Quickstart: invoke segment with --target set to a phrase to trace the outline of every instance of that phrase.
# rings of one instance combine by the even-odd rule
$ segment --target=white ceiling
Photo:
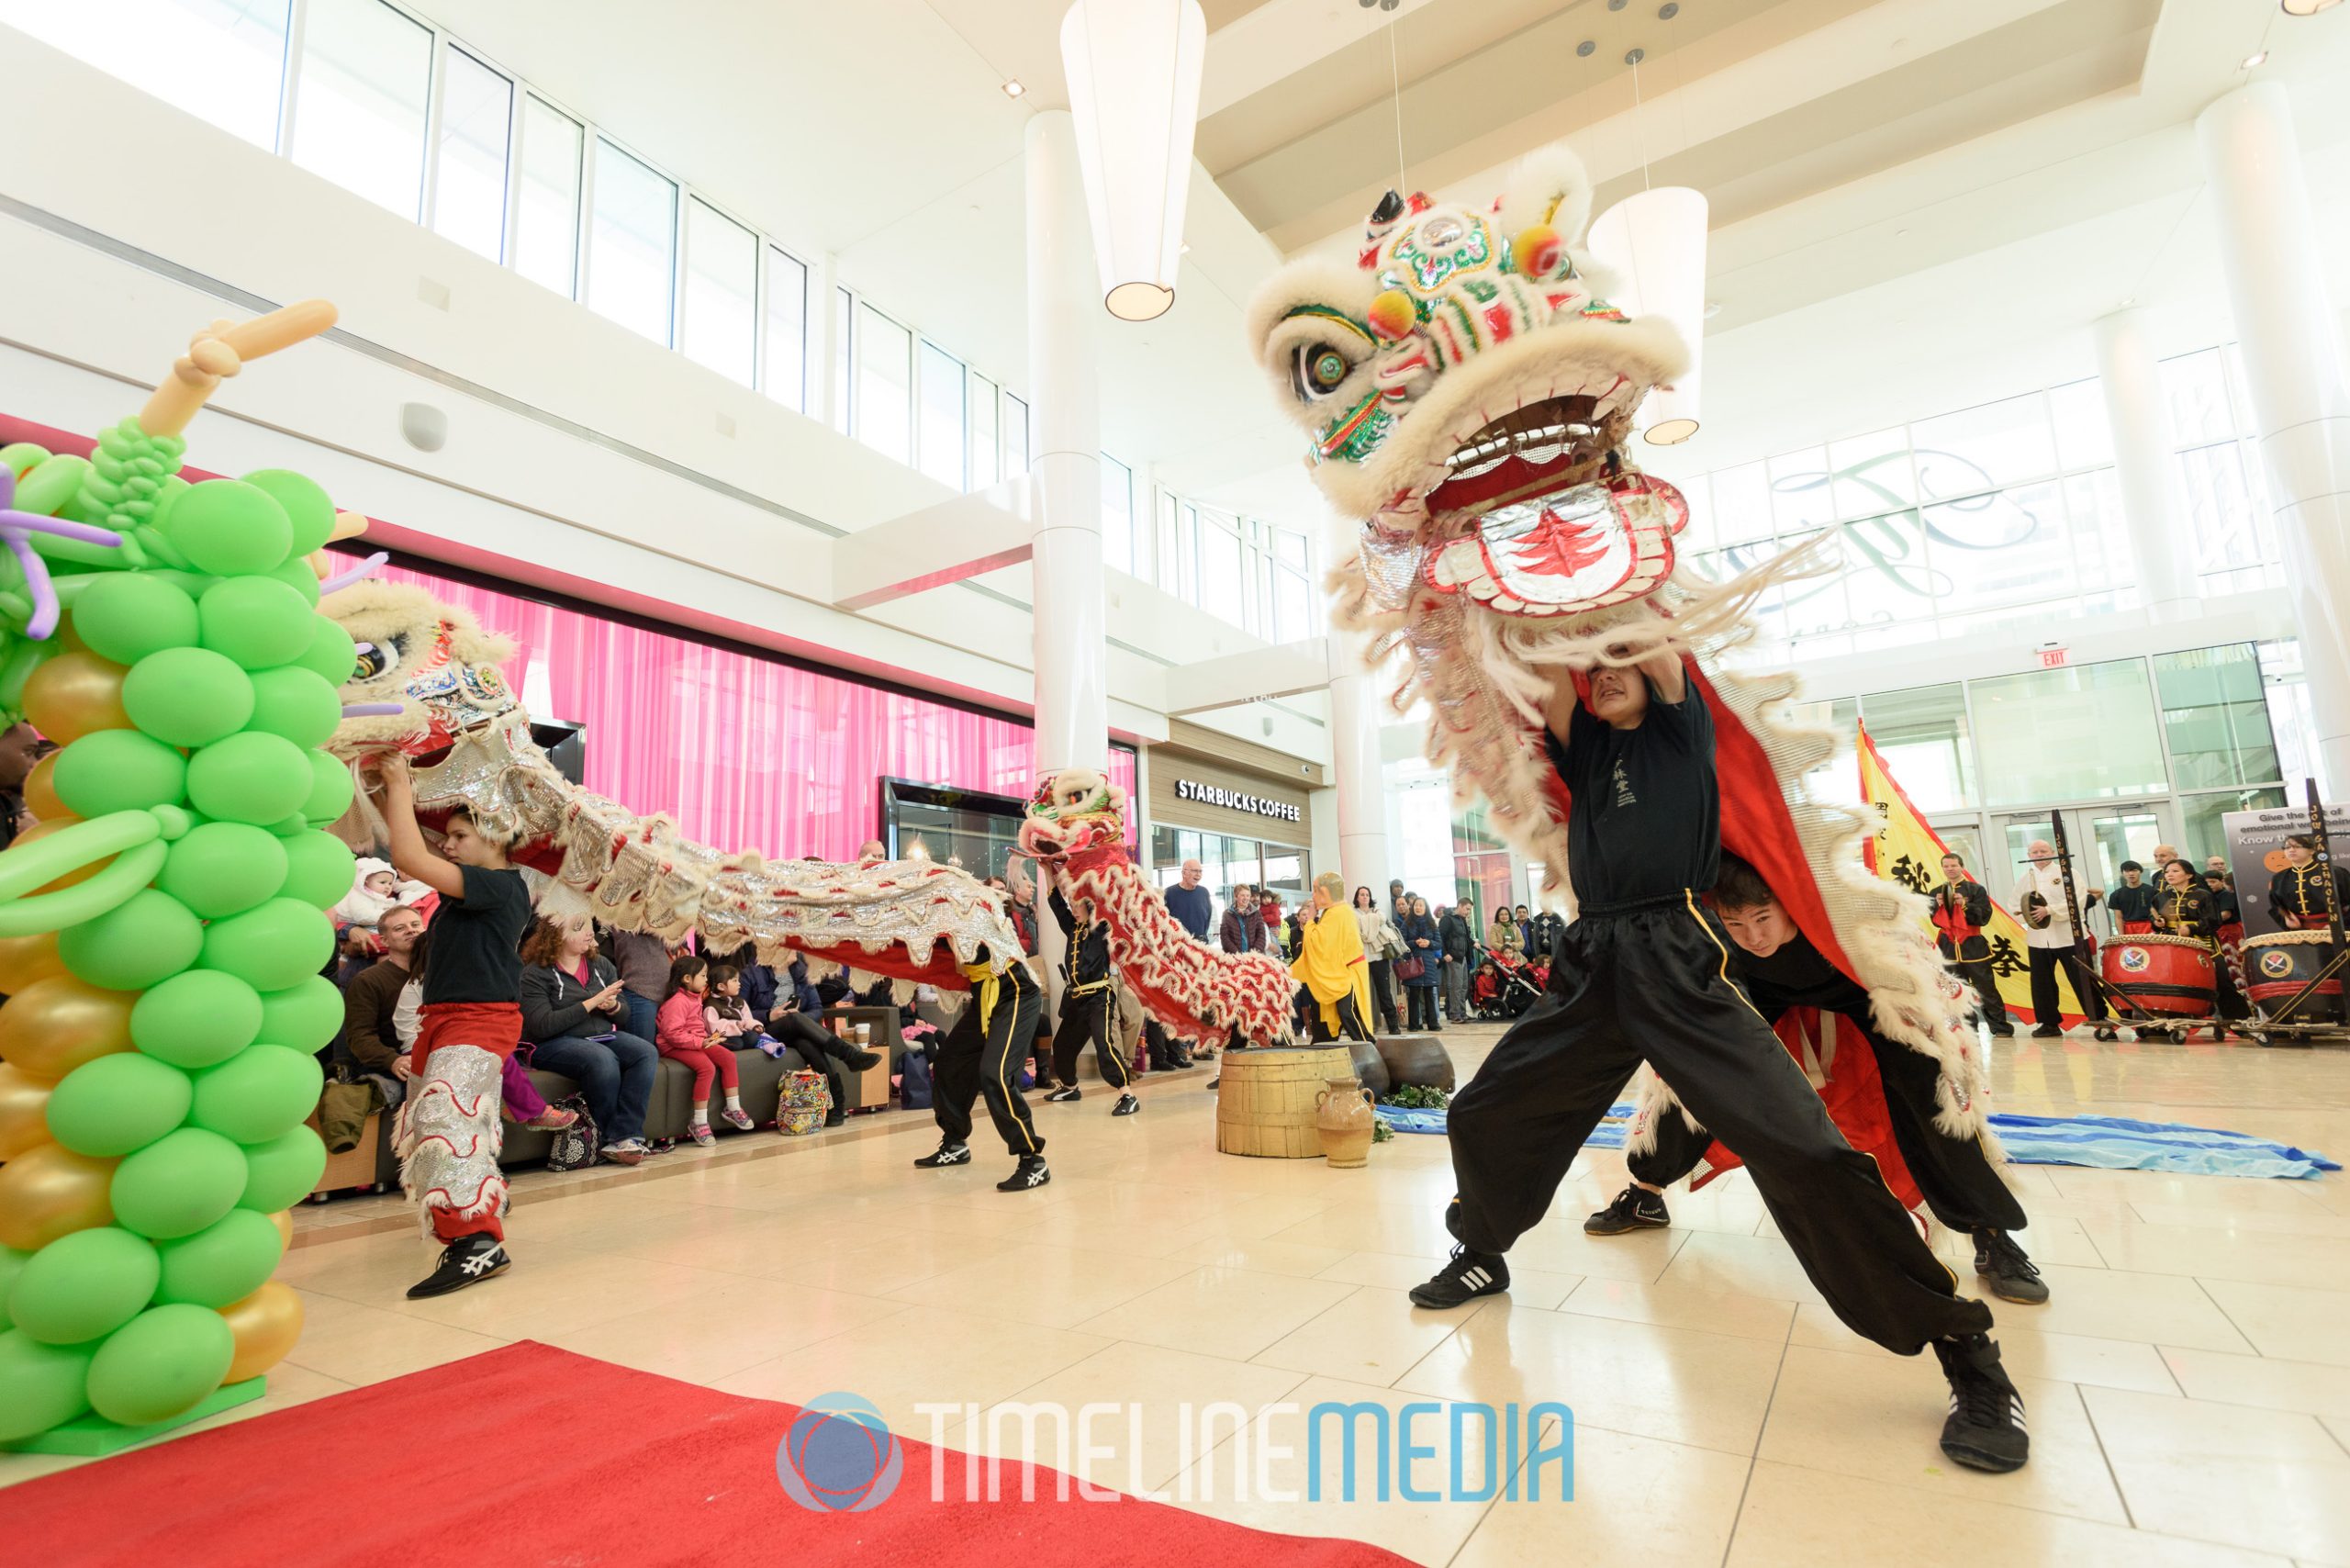
[[[1187,492],[1312,526],[1321,514],[1238,337],[1241,307],[1283,251],[1348,242],[1395,161],[1386,50],[1393,39],[1413,183],[1483,198],[1516,154],[1563,135],[1585,156],[1606,202],[1650,177],[1695,182],[1715,200],[1706,434],[1658,465],[1684,473],[2087,371],[2087,324],[2128,297],[2161,306],[2180,335],[2224,336],[2191,121],[2265,42],[2267,74],[2290,83],[2321,194],[2350,177],[2350,6],[2307,21],[2281,18],[2275,0],[1685,0],[1677,32],[1641,0],[1407,0],[1393,14],[1342,0],[1203,0],[1213,29],[1181,278],[1172,312],[1141,328],[1099,320],[1104,448]],[[842,279],[1015,388],[1025,382],[1022,133],[1028,115],[1061,98],[1056,33],[1065,0],[670,0],[655,14],[631,0],[420,0],[433,17],[743,216],[806,251],[836,254]],[[1647,47],[1638,110],[1621,49]],[[2350,204],[2319,201],[2332,257],[2350,253],[2329,214]],[[1032,89],[1016,101],[1001,91],[1011,75]]]

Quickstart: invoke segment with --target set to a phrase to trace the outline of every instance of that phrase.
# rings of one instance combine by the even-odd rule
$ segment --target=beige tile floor
[[[1439,1208],[1451,1187],[1443,1140],[1409,1137],[1378,1148],[1367,1170],[1216,1155],[1204,1072],[1147,1081],[1143,1114],[1113,1122],[1105,1095],[1039,1109],[1057,1179],[1031,1195],[996,1194],[1002,1157],[939,1174],[909,1166],[931,1143],[926,1116],[889,1114],[808,1141],[743,1137],[621,1172],[525,1181],[509,1232],[518,1262],[507,1278],[435,1303],[401,1297],[431,1253],[389,1199],[307,1208],[283,1273],[305,1296],[309,1327],[264,1401],[218,1419],[241,1419],[527,1338],[743,1394],[796,1401],[838,1388],[866,1395],[908,1434],[981,1454],[1010,1450],[1005,1404],[1137,1405],[1072,1472],[1258,1526],[1369,1540],[1430,1565],[1582,1561],[1676,1564],[2350,1564],[2350,1183],[2255,1182],[2053,1168],[2016,1170],[2055,1298],[2044,1308],[1998,1307],[2007,1358],[2030,1402],[2034,1462],[2011,1478],[1953,1469],[1935,1448],[1944,1394],[1930,1362],[1895,1359],[1844,1330],[1804,1278],[1742,1173],[1673,1200],[1673,1229],[1600,1242],[1579,1221],[1623,1182],[1620,1158],[1593,1151],[1578,1161],[1551,1216],[1514,1252],[1514,1294],[1455,1316],[1415,1311],[1404,1295],[1447,1251]],[[1330,1397],[1402,1407],[1426,1399],[1557,1400],[1574,1410],[1576,1502],[1263,1501],[1306,1464],[1296,1406]],[[1996,1069],[2004,1109],[2093,1112],[2234,1127],[2341,1155],[2350,1150],[2350,1051],[2095,1044],[2086,1039],[2003,1045]],[[1232,1418],[1196,1442],[1173,1412],[1219,1402]],[[74,1462],[0,1455],[0,1484]],[[1464,1070],[1490,1045],[1491,1030],[1449,1036]],[[1964,1240],[1937,1237],[1964,1275]]]

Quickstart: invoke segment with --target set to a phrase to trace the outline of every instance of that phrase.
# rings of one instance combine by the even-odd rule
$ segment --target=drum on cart
[[[2263,1015],[2271,1019],[2332,960],[2335,951],[2328,931],[2282,931],[2247,938],[2242,946],[2247,993]],[[2345,1018],[2342,980],[2339,974],[2328,979],[2284,1021],[2292,1024],[2342,1024]]]
[[[2210,945],[2199,939],[2156,934],[2127,935],[2111,939],[2100,953],[2101,971],[2106,982],[2148,1012],[2167,1017],[2203,1018],[2214,1016],[2217,986],[2214,954]]]

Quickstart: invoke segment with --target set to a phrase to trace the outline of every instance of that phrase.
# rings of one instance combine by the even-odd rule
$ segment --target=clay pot
[[[1329,1165],[1335,1168],[1358,1168],[1365,1166],[1376,1123],[1371,1093],[1352,1077],[1326,1080],[1327,1085],[1316,1097],[1316,1132]]]

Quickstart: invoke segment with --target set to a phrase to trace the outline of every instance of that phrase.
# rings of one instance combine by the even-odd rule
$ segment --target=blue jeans
[[[625,1010],[625,1032],[643,1041],[655,1041],[657,1036],[656,1020],[658,1002],[642,996],[631,990],[623,989],[621,995]]]
[[[616,1033],[610,1040],[597,1041],[571,1035],[539,1043],[532,1048],[532,1065],[578,1081],[604,1144],[617,1143],[642,1137],[658,1059],[654,1044],[632,1033]]]

